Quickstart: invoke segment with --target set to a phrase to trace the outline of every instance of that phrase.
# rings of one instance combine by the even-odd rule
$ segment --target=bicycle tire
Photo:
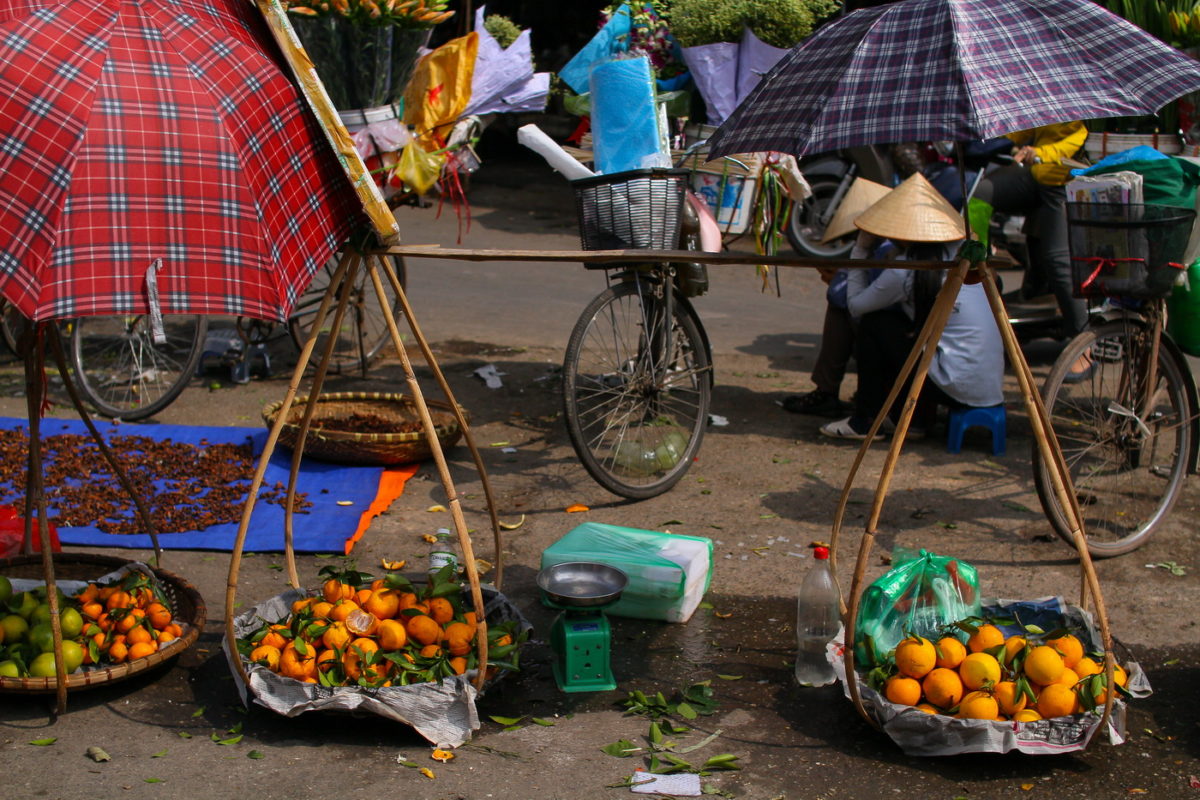
[[[1145,323],[1131,319],[1089,328],[1071,340],[1053,365],[1043,390],[1043,398],[1081,505],[1090,556],[1101,558],[1125,554],[1142,545],[1168,515],[1180,493],[1187,474],[1187,458],[1192,449],[1192,416],[1194,412],[1191,395],[1165,335],[1161,338],[1152,406],[1140,421],[1123,409],[1137,409],[1131,389],[1131,376],[1144,375],[1152,332]],[[1035,445],[1033,455],[1035,484],[1041,504],[1058,535],[1074,545],[1065,514],[1054,493],[1048,472]],[[1084,353],[1092,353],[1094,369],[1089,378],[1079,382],[1066,382],[1068,371]]]
[[[16,306],[0,298],[0,335],[8,349],[15,355],[20,355],[19,344],[20,336],[28,321]]]
[[[571,442],[586,471],[605,489],[628,499],[644,499],[659,495],[674,486],[689,468],[704,436],[711,394],[711,362],[694,312],[678,292],[673,296],[672,351],[664,357],[644,333],[663,330],[664,303],[653,294],[657,287],[641,277],[617,283],[595,297],[584,310],[571,333],[564,358],[563,379],[564,414]]]
[[[357,368],[365,378],[370,364],[391,341],[390,332],[364,262],[357,272],[348,305],[328,367],[333,374],[345,374]],[[302,349],[308,337],[314,319],[342,255],[340,251],[330,258],[323,267],[316,272],[309,286],[301,296],[288,319],[288,331],[298,350]],[[388,279],[381,272],[380,277],[395,319],[401,314],[401,304]],[[406,266],[402,257],[388,255],[402,287],[406,286]],[[324,351],[329,332],[327,327],[318,338],[314,352],[315,359]],[[331,306],[325,324],[331,326],[335,309]],[[368,258],[383,258],[373,255]]]
[[[208,321],[204,315],[168,315],[163,318],[167,341],[161,345],[154,342],[148,315],[78,317],[70,325],[70,354],[76,383],[83,396],[101,415],[126,421],[145,419],[164,409],[176,399],[196,374],[206,336]]]

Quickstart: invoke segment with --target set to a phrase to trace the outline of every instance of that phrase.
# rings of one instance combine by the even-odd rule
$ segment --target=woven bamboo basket
[[[150,567],[151,572],[171,602],[175,619],[186,623],[182,635],[151,655],[124,663],[79,671],[67,676],[67,692],[110,684],[129,678],[157,667],[182,653],[197,640],[206,620],[206,607],[198,591],[183,579],[163,569]],[[53,555],[55,580],[93,580],[129,564],[128,559],[100,555],[59,553]],[[0,560],[0,575],[15,578],[42,580],[43,575],[41,554]],[[57,692],[58,684],[55,678],[0,678],[0,693],[42,694]]]
[[[397,465],[426,460],[432,456],[430,443],[424,432],[420,430],[420,418],[411,398],[400,393],[323,393],[317,397],[311,425],[304,446],[304,454],[319,460],[341,463],[380,465]],[[335,420],[349,420],[354,414],[365,414],[398,424],[414,424],[419,430],[401,433],[352,432],[344,430],[331,430],[320,425]],[[454,445],[463,434],[448,402],[427,400],[439,442],[444,450]],[[307,396],[296,399],[280,432],[279,443],[290,449],[295,449],[303,416],[310,401]],[[263,418],[268,428],[274,423],[283,402],[274,402],[264,407]],[[465,410],[460,406],[465,418],[469,419]]]

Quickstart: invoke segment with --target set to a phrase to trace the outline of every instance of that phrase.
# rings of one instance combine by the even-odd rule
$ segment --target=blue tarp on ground
[[[384,468],[336,465],[304,459],[296,490],[305,494],[312,507],[306,513],[294,515],[294,549],[298,552],[341,553],[359,528],[360,519],[376,498]],[[240,444],[250,438],[256,460],[263,449],[269,432],[263,428],[137,424],[114,425],[96,422],[107,443],[114,436],[140,436],[200,446],[202,442]],[[244,546],[245,552],[284,551],[284,512],[282,506],[260,501],[256,503]],[[214,525],[203,530],[158,534],[163,549],[232,550],[238,527],[237,523]],[[148,549],[153,546],[149,534],[110,534],[93,527],[58,527],[62,545],[117,547]],[[277,447],[267,467],[262,487],[269,488],[277,483],[287,486],[292,451]],[[42,439],[58,434],[89,434],[82,420],[45,418],[40,422]],[[0,417],[0,429],[28,428],[28,419]]]

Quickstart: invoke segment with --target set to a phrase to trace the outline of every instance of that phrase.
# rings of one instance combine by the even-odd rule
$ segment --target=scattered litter
[[[516,523],[508,523],[501,521],[498,523],[500,528],[503,530],[514,530],[519,528],[525,523],[525,516],[523,513]]]
[[[569,506],[564,510],[568,513],[576,513],[589,511],[591,509],[587,506],[582,504],[577,503]]]
[[[472,373],[484,380],[486,386],[491,389],[502,388],[501,376],[508,373],[499,372],[494,364],[488,364],[477,369]]]
[[[702,796],[700,776],[694,773],[661,774],[650,774],[638,767],[631,781],[631,789],[632,793],[683,796]]]
[[[510,454],[514,454],[518,452],[516,447],[509,446],[507,447],[503,447],[501,450],[502,453]]]
[[[444,512],[448,509],[438,503],[427,508],[427,512],[435,513],[438,512]]]
[[[786,554],[787,556],[799,558],[808,558],[807,554],[788,551]]]
[[[449,761],[455,757],[454,753],[448,750],[439,749],[432,750],[431,757],[432,759],[444,763]]]
[[[710,425],[714,427],[725,427],[729,425],[729,422],[727,418],[723,416],[714,414],[710,414],[708,420]]]
[[[353,505],[353,501],[345,500],[336,501],[336,505],[341,506],[349,506]]]
[[[1152,564],[1145,564],[1146,568],[1161,568],[1166,570],[1175,576],[1182,576],[1186,574],[1187,566],[1180,565],[1173,561],[1165,561]]]
[[[104,762],[112,760],[110,756],[105,750],[97,746],[89,746],[86,751],[86,755],[94,761],[97,762]]]

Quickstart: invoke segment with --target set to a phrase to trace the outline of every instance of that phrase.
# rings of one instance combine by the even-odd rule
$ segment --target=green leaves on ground
[[[689,720],[715,713],[719,704],[713,697],[714,693],[710,681],[704,681],[691,685],[677,693],[670,702],[661,691],[649,696],[640,691],[630,692],[625,700],[621,702],[626,714],[635,714],[645,716],[651,719],[659,719],[668,715],[676,715]]]

